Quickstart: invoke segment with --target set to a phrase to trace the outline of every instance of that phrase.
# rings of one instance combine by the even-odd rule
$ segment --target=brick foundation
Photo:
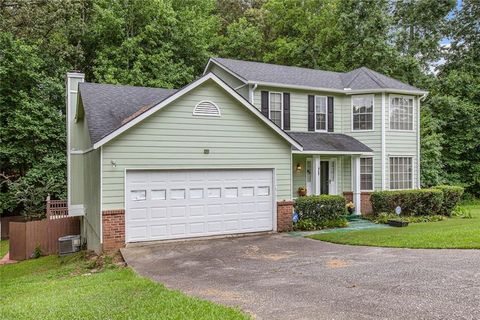
[[[102,212],[103,241],[103,251],[110,251],[119,249],[125,246],[125,209],[118,209],[116,210],[107,210]]]
[[[277,232],[291,231],[293,227],[292,220],[293,206],[294,202],[292,201],[280,201],[282,202],[277,202]]]
[[[367,215],[372,214],[372,207],[370,199],[371,192],[361,192],[361,211],[363,215]],[[352,201],[353,203],[353,192],[344,192],[343,194],[345,198],[348,201]]]

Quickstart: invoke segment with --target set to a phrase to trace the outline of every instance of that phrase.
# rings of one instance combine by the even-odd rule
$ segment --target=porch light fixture
[[[300,163],[297,163],[296,167],[296,171],[299,172],[302,170],[302,167]]]
[[[114,169],[117,165],[116,161],[112,160],[111,159],[111,164]]]

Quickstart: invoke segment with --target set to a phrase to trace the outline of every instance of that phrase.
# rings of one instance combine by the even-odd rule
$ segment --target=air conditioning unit
[[[81,245],[81,239],[80,235],[67,235],[69,236],[64,236],[59,238],[58,241],[59,241],[58,245],[59,249],[59,255],[63,255],[72,253],[80,251]]]

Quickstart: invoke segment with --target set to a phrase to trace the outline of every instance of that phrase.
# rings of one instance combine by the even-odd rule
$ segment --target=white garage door
[[[126,241],[131,242],[230,234],[265,231],[273,230],[273,179],[272,170],[249,170],[189,170],[167,171],[127,171],[126,184]]]

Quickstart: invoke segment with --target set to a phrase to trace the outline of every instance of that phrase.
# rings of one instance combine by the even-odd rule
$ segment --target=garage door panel
[[[186,217],[186,207],[184,206],[173,206],[168,208],[170,218],[177,218],[181,217],[182,218]]]
[[[201,222],[202,223],[190,223],[189,225],[190,229],[190,233],[193,234],[204,234],[205,232],[205,223]]]
[[[176,236],[181,235],[185,235],[186,233],[186,227],[187,227],[185,223],[182,223],[178,224],[172,224],[170,225],[171,229],[171,235]]]
[[[207,232],[213,234],[214,234],[218,233],[222,231],[222,222],[218,221],[214,221],[216,222],[208,222],[207,225]]]
[[[146,208],[132,208],[130,212],[130,219],[133,221],[147,221],[148,215],[148,209]]]
[[[268,169],[257,170],[253,169],[243,170],[201,170],[155,171],[127,171],[126,224],[126,234],[127,242],[203,236],[273,230],[273,219],[272,170]]]
[[[150,218],[153,220],[166,218],[167,216],[167,208],[165,207],[152,207],[150,210]]]
[[[156,224],[154,223],[150,225],[150,234],[152,238],[156,238],[165,237],[167,234],[168,236],[168,226],[166,223],[162,224]]]
[[[148,239],[147,234],[147,230],[148,230],[146,226],[131,226],[129,229],[129,235],[131,240],[134,241],[144,241]]]

